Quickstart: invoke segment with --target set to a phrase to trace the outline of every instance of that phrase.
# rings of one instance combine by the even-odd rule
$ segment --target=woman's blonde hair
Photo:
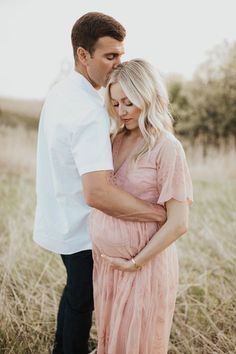
[[[105,104],[111,120],[112,130],[112,140],[114,140],[115,136],[126,129],[120,120],[111,101],[110,88],[112,84],[119,83],[127,98],[136,106],[141,110],[139,118],[139,128],[144,139],[145,143],[135,157],[137,161],[143,154],[152,149],[162,131],[173,131],[172,118],[168,109],[169,101],[166,88],[160,76],[149,63],[141,59],[134,59],[129,61],[124,62],[117,67],[112,73],[106,89],[105,98]]]

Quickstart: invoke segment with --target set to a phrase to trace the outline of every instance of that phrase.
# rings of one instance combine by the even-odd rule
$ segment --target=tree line
[[[192,80],[188,81],[178,76],[168,76],[167,83],[170,99],[171,112],[174,118],[175,130],[177,134],[189,140],[191,144],[202,143],[205,154],[208,146],[212,145],[219,149],[223,144],[225,148],[233,143],[236,148],[236,42],[231,44],[224,42],[211,50],[206,61],[197,68]]]

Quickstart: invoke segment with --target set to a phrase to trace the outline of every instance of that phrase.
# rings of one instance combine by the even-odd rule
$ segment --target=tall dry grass
[[[236,277],[235,273],[236,255],[235,237],[236,223],[236,169],[234,155],[210,157],[208,161],[203,161],[199,156],[193,157],[192,152],[188,154],[192,156],[190,163],[192,174],[194,178],[195,202],[192,208],[190,229],[187,235],[182,237],[178,242],[180,265],[180,284],[171,338],[169,354],[208,354],[235,353],[236,343],[235,335],[236,331],[235,319],[236,311]],[[0,346],[0,354],[45,354],[50,352],[55,328],[55,321],[60,294],[65,280],[65,272],[59,257],[41,249],[32,242],[32,234],[35,199],[34,181],[35,161],[36,132],[19,127],[15,128],[0,126],[0,200]],[[93,326],[92,334],[94,343],[96,340],[95,329]],[[230,170],[222,166],[230,166]]]

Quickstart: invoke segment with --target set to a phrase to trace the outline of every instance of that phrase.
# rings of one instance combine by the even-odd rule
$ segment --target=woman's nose
[[[119,105],[119,116],[121,117],[126,115],[127,113],[127,111],[123,105]]]

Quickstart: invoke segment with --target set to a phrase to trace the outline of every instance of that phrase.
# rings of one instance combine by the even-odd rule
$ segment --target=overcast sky
[[[43,98],[54,80],[58,77],[61,69],[66,70],[69,62],[71,66],[73,61],[70,39],[71,29],[74,23],[80,16],[89,11],[99,11],[111,15],[121,22],[127,29],[127,37],[125,45],[126,53],[124,59],[139,57],[147,59],[163,73],[176,72],[190,79],[194,71],[199,64],[206,59],[207,51],[224,40],[236,41],[236,24],[235,20],[236,6],[236,0],[144,0],[135,1],[122,0],[118,1],[104,0],[0,0],[0,96],[9,96],[25,98]]]

